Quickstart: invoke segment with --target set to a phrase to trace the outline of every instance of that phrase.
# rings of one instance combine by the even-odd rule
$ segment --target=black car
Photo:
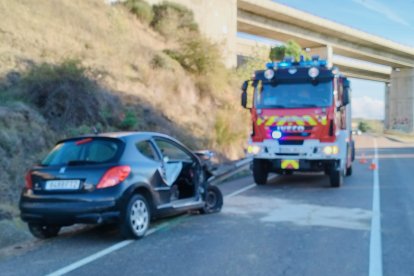
[[[58,235],[61,227],[79,223],[95,223],[114,222],[119,223],[122,235],[127,238],[140,238],[144,236],[152,219],[196,209],[203,213],[220,212],[224,200],[219,189],[215,186],[208,184],[207,178],[211,175],[207,167],[199,157],[178,141],[166,135],[147,132],[129,132],[127,133],[110,133],[79,137],[59,141],[42,162],[30,169],[26,176],[26,184],[20,199],[21,218],[27,223],[32,234],[39,238],[48,238]]]

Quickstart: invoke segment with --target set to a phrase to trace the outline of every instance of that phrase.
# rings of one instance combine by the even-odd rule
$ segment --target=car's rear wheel
[[[206,192],[204,200],[205,204],[203,208],[199,209],[201,213],[206,214],[218,212],[221,210],[223,203],[223,197],[221,192],[219,188],[215,186],[208,186]]]
[[[57,236],[61,228],[60,226],[42,224],[30,223],[28,225],[29,230],[34,237],[41,239],[45,239],[55,237]]]
[[[141,194],[137,194],[132,196],[129,201],[124,210],[121,225],[121,231],[122,235],[126,238],[138,239],[144,237],[146,232],[149,227],[151,215],[149,206],[146,199]]]

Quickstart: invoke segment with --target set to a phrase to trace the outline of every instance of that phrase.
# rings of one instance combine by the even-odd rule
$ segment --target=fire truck
[[[247,154],[253,157],[252,169],[255,182],[259,185],[266,185],[269,173],[289,175],[295,172],[323,172],[330,177],[330,187],[340,187],[343,182],[343,178],[352,174],[352,164],[354,160],[355,152],[351,126],[350,81],[339,72],[337,68],[328,67],[326,61],[314,55],[311,60],[305,60],[301,57],[300,61],[296,62],[288,58],[280,62],[267,63],[265,70],[259,70],[255,72],[251,79],[244,82],[242,88],[241,102],[243,107],[250,110],[251,116],[252,131],[247,148]]]

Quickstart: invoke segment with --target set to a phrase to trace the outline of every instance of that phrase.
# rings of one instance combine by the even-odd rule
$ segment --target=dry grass
[[[239,84],[229,83],[228,72],[224,71],[208,74],[204,77],[193,76],[184,71],[178,63],[161,52],[165,49],[177,47],[174,43],[166,44],[165,39],[141,22],[122,5],[109,6],[100,0],[40,1],[20,0],[12,1],[0,0],[0,54],[0,75],[29,68],[33,65],[45,62],[53,64],[60,63],[69,58],[79,59],[83,66],[96,70],[99,83],[116,92],[128,105],[136,105],[144,101],[152,104],[167,120],[171,120],[181,128],[187,129],[195,136],[207,141],[214,139],[215,113],[221,109],[225,102],[238,102]],[[154,66],[153,59],[160,55],[166,64],[160,67]],[[203,142],[200,146],[209,146],[215,142]],[[240,156],[241,152],[230,157]]]

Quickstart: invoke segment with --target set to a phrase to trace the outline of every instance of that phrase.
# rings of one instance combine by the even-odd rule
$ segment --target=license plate
[[[75,190],[79,189],[80,185],[80,180],[51,180],[47,181],[45,186],[45,190]]]
[[[299,168],[299,160],[281,160],[281,168],[284,169],[298,170]]]

